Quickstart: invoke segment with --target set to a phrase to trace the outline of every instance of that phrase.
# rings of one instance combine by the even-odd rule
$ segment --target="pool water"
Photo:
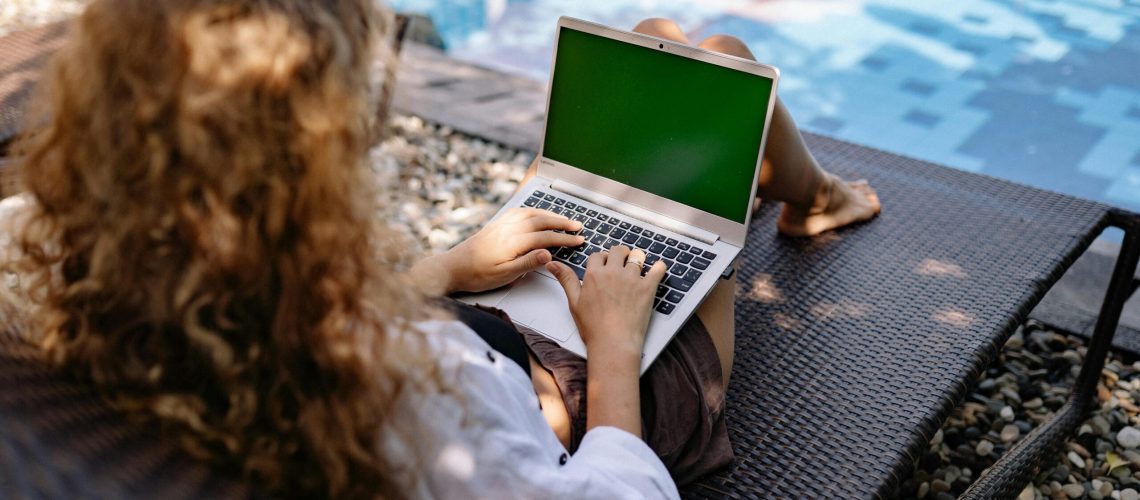
[[[434,20],[449,53],[461,59],[545,80],[548,75],[555,23],[561,14],[628,29],[647,16],[674,18],[694,41],[719,32],[743,38],[760,60],[781,68],[780,94],[802,129],[973,172],[979,172],[1140,211],[1140,0],[972,0],[929,2],[902,0],[823,1],[815,0],[459,0],[393,0],[396,9],[424,13]]]

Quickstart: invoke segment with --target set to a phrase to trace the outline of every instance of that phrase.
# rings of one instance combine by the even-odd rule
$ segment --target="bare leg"
[[[757,195],[786,203],[777,224],[780,232],[794,236],[807,236],[872,218],[880,212],[881,206],[878,197],[865,180],[846,182],[823,170],[807,148],[791,115],[777,96],[766,151],[765,166],[762,170]],[[757,60],[747,46],[737,38],[725,35],[714,35],[697,45],[702,48],[752,60]]]

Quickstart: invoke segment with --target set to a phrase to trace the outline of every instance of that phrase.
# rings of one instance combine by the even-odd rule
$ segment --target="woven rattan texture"
[[[34,351],[10,333],[0,333],[0,498],[19,500],[60,499],[148,499],[245,498],[250,495],[244,485],[217,475],[204,465],[192,460],[172,443],[160,440],[155,429],[130,424],[123,416],[113,411],[90,390],[47,368]]]
[[[14,137],[22,124],[23,113],[44,65],[50,55],[62,45],[65,39],[66,23],[58,23],[15,33],[0,38],[0,146]]]
[[[767,203],[753,223],[738,276],[736,356],[728,397],[727,416],[737,461],[727,470],[686,491],[688,496],[798,496],[852,498],[890,495],[928,441],[1029,310],[1107,222],[1106,206],[929,164],[817,136],[806,137],[820,163],[847,178],[869,178],[884,202],[884,214],[872,222],[810,239],[780,238],[774,228],[779,207]]]

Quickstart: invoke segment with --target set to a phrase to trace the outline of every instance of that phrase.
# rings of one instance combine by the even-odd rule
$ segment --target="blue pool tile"
[[[1126,115],[1127,117],[1136,119],[1140,120],[1140,106],[1136,105],[1132,105],[1129,109]]]
[[[919,110],[910,110],[903,118],[904,121],[927,128],[932,128],[941,121],[941,117],[936,115]]]
[[[989,21],[987,17],[975,14],[966,14],[961,18],[965,21],[975,24],[985,24]]]
[[[903,83],[900,89],[907,92],[920,96],[927,97],[934,93],[937,89],[936,85],[917,79],[906,79]]]
[[[881,57],[872,55],[862,60],[860,64],[869,69],[876,71],[881,71],[886,68],[889,64],[887,60]]]
[[[1137,150],[1137,151],[1134,157],[1132,158],[1131,163],[1133,165],[1140,166],[1140,150]]]
[[[919,20],[909,25],[908,29],[913,32],[929,36],[936,36],[941,31],[938,25]]]
[[[844,121],[833,117],[825,116],[819,116],[808,122],[808,126],[816,130],[826,133],[834,133],[845,125]]]
[[[969,42],[961,42],[957,44],[956,43],[955,48],[972,54],[978,56],[985,54],[988,50],[986,48],[976,44]]]

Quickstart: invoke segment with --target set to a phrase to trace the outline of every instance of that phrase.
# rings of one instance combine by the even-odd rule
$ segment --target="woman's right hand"
[[[569,307],[588,352],[588,356],[591,361],[601,353],[634,358],[639,363],[657,286],[665,276],[666,268],[663,262],[654,263],[643,278],[641,274],[645,253],[639,249],[631,250],[624,246],[615,246],[608,252],[595,253],[589,257],[583,281],[579,283],[578,277],[569,267],[559,262],[549,262],[546,267],[560,282],[568,299]]]
[[[642,429],[639,378],[642,351],[657,286],[665,275],[666,268],[663,262],[656,262],[643,278],[641,274],[645,252],[617,245],[607,253],[594,253],[588,260],[583,282],[579,283],[576,273],[562,263],[550,262],[547,267],[557,278],[565,291],[571,312],[587,349],[587,430],[602,426],[615,427],[640,437]]]

